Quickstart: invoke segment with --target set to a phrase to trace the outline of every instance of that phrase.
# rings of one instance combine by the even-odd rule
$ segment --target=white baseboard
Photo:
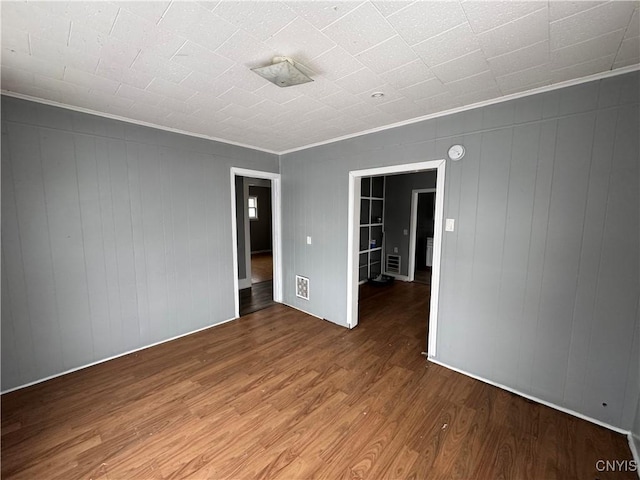
[[[628,432],[627,436],[628,438],[629,447],[636,465],[636,472],[638,475],[639,480],[640,478],[640,454],[638,450],[638,445],[640,445],[640,437],[636,437],[633,432]]]
[[[294,309],[311,316],[322,320],[326,320],[324,318],[307,311],[301,308],[290,304],[285,302],[283,302],[283,304],[289,307]],[[334,323],[336,322],[332,322],[330,323]]]
[[[0,394],[4,394],[34,385],[74,372],[87,368],[127,355],[168,342],[211,328],[224,324],[237,319],[239,317],[233,317],[215,324],[207,326],[191,331],[163,340],[144,346],[139,347],[110,357],[103,359],[78,367],[77,367],[55,374],[15,387],[0,392]]]
[[[251,279],[239,279],[238,282],[238,287],[240,290],[248,288],[250,288],[252,284],[251,281]]]
[[[485,378],[465,371],[442,362],[431,357],[428,357],[427,360],[446,368],[483,382],[497,387],[536,402],[590,422],[625,435],[629,435],[629,431],[612,425],[564,407],[558,405],[496,382],[489,380]]]

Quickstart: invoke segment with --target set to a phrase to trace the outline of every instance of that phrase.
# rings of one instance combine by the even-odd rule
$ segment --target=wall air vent
[[[309,280],[308,278],[296,275],[296,296],[305,300],[309,300]]]
[[[386,258],[386,273],[395,274],[400,274],[401,258],[399,255],[393,255],[389,254]]]

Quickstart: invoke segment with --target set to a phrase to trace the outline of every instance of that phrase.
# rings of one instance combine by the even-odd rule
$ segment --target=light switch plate
[[[306,242],[309,246],[310,245],[312,244],[312,240],[311,236],[307,236],[306,238]]]
[[[445,231],[453,232],[455,229],[455,219],[446,218],[445,229]]]

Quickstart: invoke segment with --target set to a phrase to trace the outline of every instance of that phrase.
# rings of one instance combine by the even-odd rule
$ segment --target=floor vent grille
[[[396,274],[400,274],[401,258],[399,255],[393,255],[389,254],[386,258],[386,269],[385,269],[387,273]]]
[[[296,275],[296,296],[305,300],[309,300],[309,280],[308,278]]]

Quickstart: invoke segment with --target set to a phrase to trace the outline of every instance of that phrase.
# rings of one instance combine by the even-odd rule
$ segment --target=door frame
[[[417,216],[418,198],[420,193],[437,193],[437,188],[428,188],[426,189],[416,189],[412,190],[410,228],[408,270],[408,279],[412,282],[415,278],[415,262],[417,226]],[[435,214],[434,216],[434,236],[435,234]]]
[[[281,227],[282,223],[281,210],[281,174],[275,173],[248,169],[237,167],[230,167],[231,215],[232,251],[233,273],[235,319],[239,317],[239,301],[238,257],[237,238],[237,222],[236,211],[237,213],[235,180],[237,176],[258,178],[271,180],[272,224],[273,280],[273,298],[274,302],[282,303],[282,293],[283,289],[282,274],[282,240]]]
[[[445,177],[446,159],[440,159],[406,164],[349,171],[348,176],[348,204],[347,275],[347,326],[351,329],[356,327],[358,323],[358,273],[359,261],[358,253],[359,242],[355,241],[359,238],[360,208],[360,195],[361,191],[360,178],[364,177],[406,173],[414,173],[427,170],[437,170],[434,228],[434,254],[432,270],[428,341],[428,357],[436,357],[440,272],[441,249],[443,229]]]

